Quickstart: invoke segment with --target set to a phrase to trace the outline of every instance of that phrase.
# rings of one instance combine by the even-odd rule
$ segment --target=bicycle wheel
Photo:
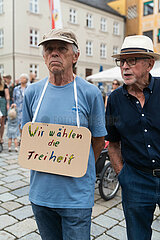
[[[117,177],[115,172],[110,162],[108,162],[104,167],[101,174],[99,185],[99,192],[101,197],[105,200],[109,200],[113,198],[115,198],[114,197],[119,189],[119,184],[118,177]]]

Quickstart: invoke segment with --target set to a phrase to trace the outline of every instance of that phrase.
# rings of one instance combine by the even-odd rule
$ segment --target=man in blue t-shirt
[[[126,220],[128,240],[150,240],[152,233],[151,227],[153,219],[153,214],[157,203],[160,207],[160,120],[160,115],[159,111],[160,101],[160,78],[151,76],[150,72],[154,65],[155,61],[160,59],[160,54],[154,53],[153,42],[149,37],[140,35],[126,37],[123,43],[120,54],[113,55],[116,59],[116,64],[120,67],[122,76],[124,80],[124,85],[112,92],[108,99],[106,112],[107,128],[108,133],[107,138],[109,141],[109,151],[110,159],[115,170],[122,188],[122,202]]]
[[[43,46],[43,57],[46,65],[49,71],[49,77],[46,78],[29,86],[25,92],[23,108],[23,125],[32,120],[44,88],[48,80],[48,84],[44,95],[36,118],[36,122],[51,123],[55,124],[70,125],[76,126],[79,121],[81,126],[88,128],[92,134],[92,138],[86,174],[82,177],[77,178],[35,171],[31,170],[30,189],[29,198],[32,204],[32,207],[41,236],[43,240],[90,240],[91,215],[94,202],[95,170],[95,162],[104,146],[104,136],[106,135],[105,122],[105,112],[104,105],[101,93],[98,88],[79,77],[74,75],[73,70],[79,56],[79,46],[75,34],[70,31],[62,29],[57,30],[53,29],[43,37],[43,40],[38,44]],[[77,110],[79,117],[78,121]]]

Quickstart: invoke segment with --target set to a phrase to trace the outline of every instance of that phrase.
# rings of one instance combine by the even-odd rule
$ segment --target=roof
[[[125,17],[123,16],[118,12],[109,6],[107,5],[107,1],[105,0],[73,0],[75,1],[89,6],[99,9],[103,11],[108,12],[115,15],[122,17]]]

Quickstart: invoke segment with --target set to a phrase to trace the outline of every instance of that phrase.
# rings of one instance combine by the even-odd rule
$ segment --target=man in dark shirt
[[[160,78],[153,78],[149,72],[153,68],[155,61],[160,59],[160,54],[154,53],[152,40],[145,36],[137,35],[126,37],[122,46],[120,54],[113,55],[116,59],[116,63],[121,69],[121,73],[124,80],[124,85],[113,92],[109,97],[107,105],[106,114],[107,132],[108,130],[107,140],[109,140],[109,153],[112,164],[118,176],[122,189],[122,201],[127,227],[128,240],[150,240],[152,233],[151,227],[153,219],[153,214],[157,203],[160,207],[160,113],[159,109],[160,105]]]

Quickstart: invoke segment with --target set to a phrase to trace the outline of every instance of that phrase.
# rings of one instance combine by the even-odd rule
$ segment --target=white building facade
[[[38,80],[47,76],[48,72],[43,60],[42,53],[42,48],[37,46],[38,42],[42,39],[43,34],[47,32],[51,29],[51,19],[48,0],[0,0],[0,73],[10,74],[13,78],[13,80],[17,79],[22,73],[36,73]],[[76,74],[84,78],[99,71],[101,65],[104,70],[114,66],[115,65],[111,56],[113,53],[117,53],[120,49],[124,38],[124,31],[125,21],[123,17],[109,7],[104,5],[105,0],[84,0],[61,0],[62,23],[64,28],[68,28],[74,31],[77,36],[80,48],[80,57],[76,69]]]

